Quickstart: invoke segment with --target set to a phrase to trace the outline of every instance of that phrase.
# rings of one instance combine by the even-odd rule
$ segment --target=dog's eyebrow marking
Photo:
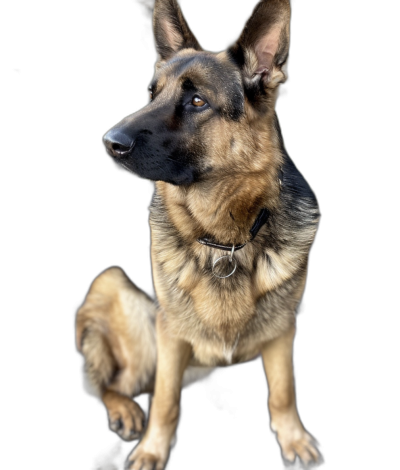
[[[153,92],[156,93],[160,92],[168,82],[167,78],[162,74],[157,74],[154,76],[153,77],[151,83],[152,88],[153,86]]]
[[[197,89],[193,83],[191,79],[187,78],[183,78],[182,86],[183,90],[188,91],[197,91]]]

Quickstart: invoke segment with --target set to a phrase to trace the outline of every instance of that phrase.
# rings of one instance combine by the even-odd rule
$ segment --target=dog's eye
[[[204,106],[207,103],[204,100],[199,97],[200,96],[195,95],[192,99],[191,103],[193,106],[200,107]]]

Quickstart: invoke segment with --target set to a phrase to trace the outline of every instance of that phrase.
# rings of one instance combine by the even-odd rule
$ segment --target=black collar
[[[263,208],[258,215],[256,220],[250,230],[251,237],[249,241],[251,241],[254,239],[261,228],[267,221],[270,215],[270,213],[267,208]],[[214,248],[226,251],[232,251],[232,246],[223,245],[215,242],[206,237],[197,239],[197,241],[202,244]],[[246,242],[239,245],[234,245],[234,251],[240,250],[242,248],[248,243]]]
[[[252,241],[256,236],[258,232],[261,228],[267,221],[270,215],[269,209],[263,208],[258,215],[256,220],[250,230],[251,238],[247,241]],[[232,246],[223,245],[215,242],[206,237],[197,239],[197,241],[202,244],[214,248],[226,251],[232,251]],[[282,190],[284,183],[284,175],[282,167],[278,171],[278,178],[280,189]],[[234,251],[240,250],[242,248],[248,243],[246,242],[239,245],[234,246]]]

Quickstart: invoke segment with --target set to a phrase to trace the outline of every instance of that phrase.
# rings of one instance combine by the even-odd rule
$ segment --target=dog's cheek
[[[194,174],[194,181],[196,182],[204,178],[209,171],[212,165],[212,159],[209,157],[210,151],[206,144],[206,140],[199,137],[193,139],[184,146],[182,146],[174,152],[173,158],[182,164],[191,168]]]

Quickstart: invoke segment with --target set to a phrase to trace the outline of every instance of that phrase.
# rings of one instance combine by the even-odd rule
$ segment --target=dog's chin
[[[154,181],[162,181],[177,186],[187,186],[199,181],[201,176],[197,170],[190,166],[184,166],[175,162],[164,165],[160,164],[139,164],[129,159],[123,159],[112,157],[113,160],[119,169],[128,171],[142,178]]]

